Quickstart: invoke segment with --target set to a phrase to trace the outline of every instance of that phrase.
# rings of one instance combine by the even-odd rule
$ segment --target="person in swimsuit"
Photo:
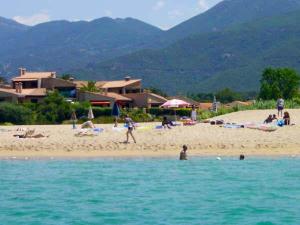
[[[126,143],[129,143],[129,135],[131,136],[134,141],[135,144],[136,142],[136,140],[132,132],[134,131],[132,130],[136,128],[135,127],[133,120],[128,116],[130,115],[126,115],[125,119],[125,123],[128,129],[126,133]]]
[[[278,118],[281,114],[281,118],[283,113],[284,107],[284,99],[283,98],[279,98],[277,101],[277,106],[278,114]]]
[[[263,122],[266,124],[268,124],[273,122],[273,118],[271,114],[270,114],[266,120]]]

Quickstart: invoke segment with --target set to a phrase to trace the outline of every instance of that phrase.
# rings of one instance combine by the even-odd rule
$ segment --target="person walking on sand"
[[[281,116],[282,118],[284,107],[284,99],[283,98],[279,98],[277,101],[277,107],[278,113],[278,117]]]
[[[133,134],[133,129],[135,129],[135,126],[133,120],[128,116],[130,115],[126,115],[125,119],[125,123],[128,129],[126,133],[126,143],[129,143],[129,135],[131,136],[134,141],[135,144],[136,142],[136,140]]]
[[[180,151],[180,155],[179,159],[182,160],[187,160],[187,149],[188,149],[186,145],[183,145],[183,148],[181,152]]]

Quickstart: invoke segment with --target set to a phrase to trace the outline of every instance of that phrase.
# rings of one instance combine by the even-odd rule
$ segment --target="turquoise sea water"
[[[0,160],[0,225],[9,225],[68,224],[72,225],[103,224],[168,224],[172,225],[183,224],[300,224],[300,158],[275,159],[267,158],[250,158],[244,161],[240,161],[235,158],[227,158],[219,161],[214,158],[194,158],[187,161],[177,161],[177,159],[127,159],[59,160]]]

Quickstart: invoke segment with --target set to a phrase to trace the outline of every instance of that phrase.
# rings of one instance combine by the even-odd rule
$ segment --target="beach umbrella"
[[[162,105],[160,106],[163,108],[177,108],[186,107],[190,106],[190,104],[182,100],[174,99],[170,100],[169,100]]]
[[[89,109],[88,116],[89,121],[90,120],[94,119],[94,116],[93,111],[91,106]]]
[[[171,99],[173,100],[169,100],[162,105],[161,107],[164,108],[174,108],[174,109],[175,121],[176,119],[176,112],[175,108],[179,108],[186,107],[190,106],[190,104],[182,100],[176,99]]]
[[[121,113],[120,114],[120,110],[118,104],[115,102],[113,106],[112,113],[113,116],[118,117],[119,117]]]

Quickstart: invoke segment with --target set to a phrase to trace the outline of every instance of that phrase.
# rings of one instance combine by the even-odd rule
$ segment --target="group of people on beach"
[[[283,112],[284,110],[284,99],[280,98],[277,101],[277,105],[276,105],[278,113],[277,117],[275,114],[271,115],[271,114],[265,119],[264,123],[269,124],[269,123],[278,122],[282,117],[283,124],[281,125],[286,125],[286,126],[291,124],[291,120],[290,115],[287,111]]]

